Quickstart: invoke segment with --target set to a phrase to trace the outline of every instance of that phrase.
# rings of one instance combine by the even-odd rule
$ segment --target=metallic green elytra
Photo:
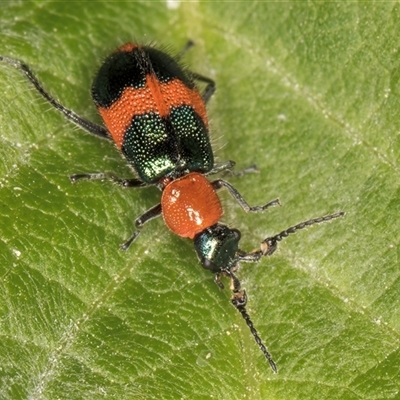
[[[121,150],[136,172],[141,180],[150,184],[156,182],[161,178],[168,176],[176,177],[192,171],[203,173],[209,172],[212,168],[214,161],[208,131],[203,122],[192,107],[184,105],[172,109],[168,117],[163,118],[158,114],[151,112],[144,115],[134,116],[130,125],[126,130]]]

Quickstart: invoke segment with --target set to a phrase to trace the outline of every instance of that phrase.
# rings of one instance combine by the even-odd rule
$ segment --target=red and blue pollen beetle
[[[234,170],[234,161],[215,163],[210,140],[206,109],[205,105],[215,90],[215,84],[213,80],[184,69],[179,64],[178,59],[192,45],[190,41],[177,59],[153,47],[130,43],[124,44],[107,58],[97,73],[92,86],[92,97],[106,127],[88,121],[62,105],[48,94],[27,65],[17,60],[0,56],[0,60],[22,71],[45,99],[69,120],[91,134],[114,141],[138,177],[131,179],[121,179],[109,173],[76,174],[70,177],[72,182],[82,179],[109,179],[125,187],[157,186],[161,191],[161,202],[148,210],[135,220],[136,232],[121,246],[125,251],[138,236],[143,225],[161,214],[168,228],[178,235],[193,240],[196,253],[203,267],[215,274],[215,282],[223,289],[221,277],[229,277],[232,294],[231,302],[243,317],[255,340],[274,372],[278,372],[277,367],[254,326],[246,309],[247,296],[236,275],[240,262],[258,262],[262,257],[273,254],[281,240],[296,231],[317,223],[328,221],[343,216],[343,212],[312,219],[298,224],[262,241],[260,249],[249,252],[239,249],[240,231],[220,222],[223,212],[217,191],[225,187],[245,212],[260,212],[280,203],[277,199],[262,206],[250,206],[233,186],[223,179],[208,180],[208,176],[221,172]],[[202,81],[206,86],[202,95],[197,88],[194,81]]]

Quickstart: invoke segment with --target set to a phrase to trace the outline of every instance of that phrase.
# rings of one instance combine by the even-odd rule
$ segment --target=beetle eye
[[[204,257],[201,259],[201,263],[204,268],[212,271],[215,267],[214,263],[209,259]]]

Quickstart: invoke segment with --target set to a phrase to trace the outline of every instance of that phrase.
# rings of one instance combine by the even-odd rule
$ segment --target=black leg
[[[197,73],[191,72],[193,79],[206,83],[206,87],[203,92],[202,94],[202,98],[205,104],[206,103],[207,103],[214,93],[216,89],[216,86],[214,81],[213,80],[202,75]]]
[[[250,206],[235,188],[231,184],[226,181],[222,179],[219,179],[212,182],[214,189],[217,190],[223,187],[227,188],[233,198],[237,201],[244,211],[249,212],[261,212],[265,210],[270,207],[280,205],[279,199],[273,200],[266,204],[262,206]]]
[[[230,160],[227,161],[214,164],[213,169],[209,172],[204,175],[211,175],[219,173],[223,173],[223,176],[228,175],[234,177],[240,177],[247,174],[252,173],[259,173],[259,171],[256,165],[254,164],[248,167],[234,172],[234,168],[236,164],[234,161]]]
[[[118,184],[122,186],[127,188],[134,187],[145,187],[150,186],[143,181],[134,178],[130,179],[122,179],[118,177],[111,173],[105,172],[107,173],[97,173],[75,174],[70,176],[71,183],[76,183],[76,181],[84,179],[91,180],[102,180],[106,179]]]
[[[206,87],[203,93],[202,94],[202,98],[205,104],[206,103],[207,103],[214,93],[216,88],[215,82],[211,79],[200,74],[190,71],[189,72],[190,76],[195,80],[202,81],[200,82],[206,83]],[[192,40],[188,40],[186,44],[178,55],[178,59],[182,58],[187,52],[189,50],[194,46],[194,42]]]
[[[224,176],[229,174],[231,176],[236,177],[240,177],[247,174],[252,173],[259,173],[259,170],[255,164],[253,164],[246,168],[236,171],[231,170],[233,171],[226,170],[224,174]]]
[[[129,239],[120,246],[122,250],[126,251],[133,242],[138,236],[140,233],[140,228],[146,223],[162,214],[162,211],[161,204],[157,204],[148,210],[140,216],[135,220],[135,226],[137,229]]]
[[[213,169],[209,172],[204,175],[211,175],[216,174],[222,172],[232,172],[232,171],[234,168],[236,163],[234,161],[230,160],[227,161],[214,164]]]
[[[36,89],[46,100],[49,103],[56,109],[60,112],[69,120],[86,131],[94,135],[111,140],[111,139],[106,128],[100,125],[94,123],[80,116],[73,111],[66,108],[47,92],[30,69],[26,64],[18,60],[9,58],[8,57],[0,56],[0,62],[4,62],[23,72],[34,86]]]
[[[98,180],[102,180],[106,179],[116,183],[126,188],[135,187],[144,187],[149,186],[141,180],[135,179],[122,179],[117,177],[111,173],[90,173],[88,174],[79,174],[71,175],[70,178],[71,182],[74,183],[79,180],[83,179]],[[122,250],[127,250],[137,237],[140,233],[140,228],[146,223],[162,214],[161,204],[157,204],[148,210],[140,216],[135,220],[135,226],[137,229],[132,235],[129,239],[120,246]]]
[[[181,59],[195,44],[192,40],[189,39],[186,43],[185,45],[180,52],[177,57],[179,58],[177,59]]]

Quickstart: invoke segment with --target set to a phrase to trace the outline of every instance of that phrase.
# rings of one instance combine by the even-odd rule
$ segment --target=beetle
[[[105,60],[94,79],[91,90],[94,103],[104,122],[104,126],[91,122],[65,107],[46,91],[28,65],[16,59],[0,56],[1,61],[23,72],[39,93],[66,118],[90,134],[113,141],[136,174],[136,178],[122,179],[110,173],[73,174],[70,178],[73,183],[83,179],[109,179],[125,188],[155,186],[161,190],[161,201],[138,217],[135,221],[136,231],[120,246],[123,250],[127,249],[138,236],[142,227],[152,219],[162,215],[166,225],[174,234],[191,239],[201,265],[214,274],[217,285],[223,290],[222,276],[229,277],[232,294],[231,303],[243,317],[257,344],[275,373],[278,367],[260,337],[246,309],[247,295],[236,275],[240,262],[258,262],[262,257],[273,254],[281,240],[303,228],[344,216],[343,211],[304,221],[262,241],[260,249],[248,252],[239,248],[241,232],[219,221],[224,213],[217,191],[225,187],[245,212],[261,212],[273,206],[279,205],[279,200],[275,199],[261,206],[250,206],[238,191],[228,182],[221,178],[210,181],[208,176],[222,172],[232,172],[236,163],[230,160],[215,164],[210,138],[206,104],[216,89],[214,80],[182,68],[178,60],[192,45],[190,41],[177,59],[156,48],[135,43],[127,43],[121,46]],[[201,94],[194,81],[202,81],[206,86]]]

